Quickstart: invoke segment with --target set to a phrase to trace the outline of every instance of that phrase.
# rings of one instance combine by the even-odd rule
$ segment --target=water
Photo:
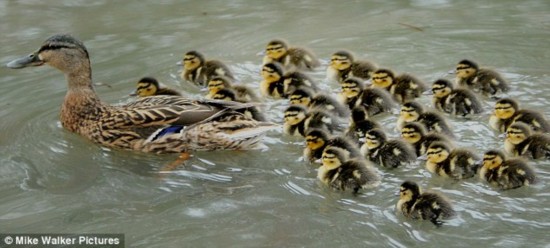
[[[380,171],[384,177],[381,187],[358,196],[329,190],[316,181],[316,168],[301,161],[302,140],[273,132],[266,137],[267,151],[195,153],[185,167],[171,172],[161,172],[162,167],[175,159],[173,155],[160,156],[104,149],[62,129],[58,120],[59,108],[66,90],[64,76],[50,68],[11,70],[1,67],[0,88],[0,189],[0,233],[125,233],[127,247],[166,247],[349,246],[398,247],[421,246],[465,246],[548,247],[550,171],[548,161],[531,162],[539,176],[540,183],[530,188],[501,192],[475,179],[456,182],[431,176],[422,166]],[[550,69],[550,3],[546,1],[448,1],[314,1],[143,1],[26,1],[0,1],[2,64],[37,49],[46,38],[55,33],[71,33],[83,40],[91,55],[94,80],[108,86],[95,87],[103,100],[112,103],[124,102],[139,78],[150,74],[169,86],[182,88],[190,96],[200,96],[204,92],[178,79],[179,69],[175,64],[186,51],[194,49],[228,64],[241,82],[257,89],[261,58],[257,55],[271,38],[286,38],[291,44],[309,47],[327,64],[329,55],[342,48],[354,51],[357,57],[370,60],[399,72],[411,73],[430,83],[440,77],[452,77],[446,73],[461,59],[468,58],[497,69],[510,81],[513,90],[510,94],[527,107],[549,114]],[[394,212],[398,185],[405,180],[415,180],[423,186],[444,192],[453,202],[459,215],[440,229],[430,223],[408,220]],[[459,144],[481,152],[491,148],[502,148],[502,140],[489,128],[485,114],[473,120],[449,119],[459,137]],[[269,118],[279,123],[286,101],[267,101]],[[392,138],[396,136],[394,115],[378,119]],[[336,85],[326,82],[324,68],[310,74],[327,89],[336,91]],[[429,105],[430,98],[426,96],[419,100]],[[486,101],[487,112],[494,102]]]

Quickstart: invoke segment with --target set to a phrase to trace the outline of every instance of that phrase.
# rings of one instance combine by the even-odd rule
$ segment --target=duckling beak
[[[39,57],[37,53],[34,53],[18,59],[16,59],[10,62],[6,65],[8,68],[15,69],[20,69],[25,67],[36,66],[40,66],[44,64],[44,60],[43,62]]]

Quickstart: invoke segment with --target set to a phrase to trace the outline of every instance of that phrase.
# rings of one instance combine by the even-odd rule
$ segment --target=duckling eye
[[[380,76],[376,76],[371,79],[375,80],[381,80],[385,79],[389,77],[388,75],[384,75]]]

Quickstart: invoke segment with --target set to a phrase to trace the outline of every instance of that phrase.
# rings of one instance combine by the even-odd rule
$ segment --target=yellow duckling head
[[[453,88],[452,83],[449,81],[445,79],[437,79],[432,85],[432,91],[435,97],[441,98],[447,96],[452,92]]]
[[[299,89],[293,91],[289,96],[289,100],[290,104],[301,105],[307,107],[310,105],[312,99],[313,93],[311,90],[304,88],[297,88]]]
[[[512,117],[518,110],[519,108],[518,104],[515,100],[508,98],[504,98],[499,100],[495,103],[494,111],[494,115],[500,119],[508,119]]]
[[[385,143],[386,139],[386,136],[382,130],[376,128],[369,131],[365,134],[365,143],[367,146],[369,150],[378,148]]]
[[[456,73],[456,77],[459,78],[463,79],[473,77],[477,72],[479,68],[477,64],[474,62],[470,60],[462,60],[457,64],[455,72]]]
[[[337,168],[341,166],[348,158],[346,152],[342,149],[334,147],[327,147],[323,152],[321,160],[324,167],[328,170],[332,170]]]
[[[141,79],[140,79],[137,84],[135,93],[131,94],[132,95],[136,95],[140,97],[143,97],[152,96],[156,95],[160,87],[159,83],[158,82],[155,78],[149,77],[145,77]]]
[[[283,40],[278,39],[270,41],[267,45],[265,49],[265,53],[267,57],[273,60],[278,60],[282,57],[287,54],[288,50],[288,43]]]
[[[426,152],[427,156],[427,161],[428,161],[432,163],[440,163],[444,161],[449,157],[451,150],[451,148],[445,144],[441,142],[433,142],[429,147]]]
[[[289,125],[295,125],[305,120],[307,116],[307,111],[303,106],[297,105],[290,105],[284,112],[284,122]]]
[[[201,66],[205,63],[205,59],[203,55],[200,53],[196,51],[189,51],[184,55],[183,60],[184,69],[187,70],[193,70]]]
[[[357,96],[363,91],[365,87],[363,82],[360,79],[351,77],[343,81],[341,84],[342,95],[346,97],[347,98],[352,98]]]
[[[489,150],[484,154],[483,159],[483,168],[488,169],[494,169],[502,165],[505,160],[505,154],[498,150]]]
[[[419,197],[422,192],[421,193],[421,188],[415,182],[409,181],[405,181],[405,182],[401,184],[399,192],[400,198],[401,201],[405,202],[409,202],[415,200]]]
[[[417,121],[420,115],[423,111],[423,106],[416,102],[407,102],[402,105],[400,112],[400,117],[406,122],[410,122]]]
[[[331,67],[336,70],[341,71],[346,70],[351,67],[352,64],[354,60],[354,58],[351,52],[342,50],[337,52],[331,55],[330,66]]]
[[[213,94],[211,99],[217,100],[232,101],[236,101],[237,97],[236,96],[236,92],[233,90],[229,88],[225,88],[218,91],[214,94]]]
[[[280,80],[283,75],[284,75],[283,69],[280,63],[274,62],[269,62],[271,63],[267,63],[262,66],[261,75],[263,79],[264,80],[268,82],[274,82]]]
[[[392,70],[386,69],[378,69],[378,70],[374,72],[371,79],[372,79],[372,83],[373,87],[381,88],[385,88],[384,89],[389,87],[394,83],[395,75]]]
[[[531,128],[527,125],[523,123],[517,122],[509,126],[506,131],[506,140],[515,145],[519,144],[529,137],[531,134]]]
[[[222,76],[218,76],[211,78],[207,85],[207,88],[209,92],[209,95],[214,95],[220,90],[226,88],[230,88],[231,86],[231,81],[229,78]]]
[[[305,140],[306,146],[312,150],[316,150],[319,149],[324,146],[327,141],[329,138],[329,134],[326,132],[320,129],[310,129],[306,134]]]
[[[407,142],[412,144],[416,143],[422,139],[426,132],[425,128],[419,123],[415,122],[411,122],[403,125],[401,129],[401,137]]]

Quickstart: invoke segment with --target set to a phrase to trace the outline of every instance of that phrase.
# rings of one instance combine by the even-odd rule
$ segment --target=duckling
[[[346,136],[349,137],[358,144],[362,145],[364,141],[365,135],[367,132],[375,128],[382,129],[381,125],[377,122],[373,120],[368,119],[367,115],[363,107],[357,107],[352,110],[351,119],[349,126],[346,132]]]
[[[470,60],[462,60],[457,64],[456,69],[456,81],[459,86],[468,88],[473,90],[478,91],[485,96],[495,96],[507,92],[509,89],[508,83],[501,77],[499,73],[490,69],[485,68],[481,68],[474,62]]]
[[[439,79],[433,83],[432,87],[432,91],[434,95],[433,100],[433,104],[435,108],[441,111],[449,113],[453,115],[460,116],[464,116],[481,113],[483,111],[481,102],[474,93],[469,90],[464,88],[454,89],[451,83],[447,80],[443,79]]]
[[[253,91],[253,90],[243,85],[236,85],[232,84],[230,79],[226,77],[222,76],[217,76],[210,79],[207,84],[208,93],[204,98],[211,99],[218,99],[221,97],[215,98],[214,97],[218,92],[220,90],[228,88],[233,89],[234,97],[230,97],[232,101],[243,102],[248,102],[259,101],[259,99]],[[228,96],[229,92],[224,92],[221,96]]]
[[[336,115],[340,117],[345,117],[349,116],[349,112],[348,108],[339,102],[335,99],[325,94],[320,93],[316,94],[308,88],[299,87],[287,96],[291,104],[297,104],[302,105],[306,107],[310,110],[315,109],[321,109]]]
[[[505,132],[510,125],[515,122],[521,122],[526,124],[530,126],[534,131],[539,132],[550,132],[550,125],[541,113],[532,110],[524,109],[520,109],[518,102],[510,98],[502,98],[495,103],[494,111],[489,120],[490,126],[494,129],[501,132]]]
[[[365,143],[361,146],[361,151],[368,159],[381,166],[391,168],[395,168],[401,166],[405,166],[414,162],[417,157],[414,148],[409,144],[401,140],[394,139],[389,141],[382,130],[378,129],[372,129],[365,134]]]
[[[449,177],[458,180],[473,177],[477,170],[477,166],[476,162],[479,158],[471,151],[464,149],[452,149],[450,145],[440,141],[431,143],[427,150],[427,159],[426,166],[427,170],[434,174],[445,177]]]
[[[391,96],[388,92],[382,89],[372,88],[366,88],[361,92],[360,99],[356,104],[356,106],[360,106],[364,108],[368,116],[373,116],[378,115],[383,113],[387,113],[391,112],[393,108],[397,105]],[[346,79],[347,81],[351,79]]]
[[[417,78],[409,74],[403,74],[396,76],[391,70],[387,69],[379,69],[375,71],[372,77],[372,88],[379,88],[387,90],[393,97],[398,103],[403,103],[414,100],[416,98],[420,97],[427,88],[425,84]]]
[[[206,60],[204,56],[200,52],[194,51],[189,51],[184,55],[183,62],[183,70],[181,74],[181,78],[188,81],[192,82],[200,86],[205,86],[210,79],[215,76],[224,76],[232,80],[235,79],[233,75],[228,66],[226,66],[223,62],[216,60]]]
[[[480,170],[480,178],[486,181],[490,184],[504,190],[517,188],[535,183],[537,181],[535,172],[523,159],[506,159],[505,155],[500,150],[489,150],[484,155],[483,160],[483,164]]]
[[[284,74],[282,66],[277,62],[271,62],[263,65],[261,72],[261,75],[263,79],[260,84],[260,91],[263,97],[281,98],[285,97],[284,90],[284,85],[283,76]]]
[[[351,77],[344,80],[341,84],[340,102],[347,105],[350,109],[360,106],[363,107],[367,114],[367,116],[372,116],[386,112],[390,112],[395,105],[395,103],[389,93],[380,89],[366,88],[363,82],[359,78]]]
[[[327,69],[327,77],[337,82],[341,82],[350,77],[354,77],[359,78],[363,80],[367,80],[371,78],[372,73],[376,70],[377,66],[373,63],[368,61],[355,60],[353,54],[348,51],[341,50],[336,52],[332,54],[330,63]]]
[[[317,86],[313,80],[308,76],[306,74],[299,72],[295,71],[293,72],[289,72],[284,75],[282,80],[283,82],[285,95],[287,95],[291,93],[295,90],[299,88],[307,88],[313,91],[314,92],[318,92],[319,90]]]
[[[323,183],[334,189],[344,191],[351,190],[355,193],[362,189],[377,187],[381,182],[380,176],[377,173],[367,161],[363,159],[349,159],[345,150],[335,147],[329,147],[323,151],[322,158],[322,165],[318,170],[318,179]]]
[[[168,95],[181,96],[181,93],[173,89],[171,89],[166,87],[162,87],[156,79],[151,77],[143,77],[138,81],[137,86],[135,93],[130,94],[133,96],[137,96],[142,97],[158,95]]]
[[[449,139],[445,135],[438,133],[430,132],[429,134],[426,130],[423,125],[417,122],[412,122],[408,123],[405,123],[401,129],[401,137],[407,142],[415,147],[416,152],[417,156],[421,156],[425,154],[428,148],[432,143],[436,141],[440,141],[450,145],[451,143]]]
[[[411,101],[403,104],[400,111],[400,115],[397,121],[397,128],[400,129],[403,127],[404,123],[412,122],[416,121],[424,125],[427,131],[432,131],[444,134],[450,137],[455,137],[449,125],[443,116],[436,112],[425,111],[421,104],[417,102]]]
[[[339,95],[339,100],[342,104],[346,105],[350,108],[348,109],[352,109],[356,106],[360,99],[361,95],[364,91],[365,87],[364,83],[358,78],[351,77],[347,78],[341,82],[341,91]]]
[[[263,64],[274,62],[278,62],[288,70],[292,69],[305,70],[303,69],[312,70],[321,65],[317,57],[312,52],[305,48],[295,47],[290,47],[286,41],[280,39],[276,39],[271,41],[266,45],[265,54],[263,60]]]
[[[330,115],[323,111],[319,110],[308,111],[305,107],[298,105],[290,105],[284,112],[284,133],[295,136],[300,136],[305,137],[306,132],[311,128],[317,128],[324,129],[331,133],[338,128],[338,123]]]
[[[233,89],[229,88],[224,88],[222,89],[217,91],[210,99],[217,100],[231,101],[235,101],[239,102],[237,98],[238,93]],[[256,106],[252,106],[250,107],[238,109],[235,111],[242,113],[246,116],[250,118],[254,119],[258,121],[266,121],[265,117]]]
[[[362,158],[362,155],[360,151],[358,146],[352,141],[348,138],[344,136],[331,136],[327,131],[322,129],[313,128],[308,130],[305,136],[305,140],[306,146],[304,150],[304,158],[312,162],[318,159],[321,159],[322,154],[324,149],[328,147],[337,147],[342,149],[347,152],[350,158]]]
[[[443,220],[451,218],[456,214],[449,200],[442,194],[435,192],[422,192],[421,188],[414,182],[410,181],[406,181],[400,185],[400,198],[396,205],[396,209],[406,217],[416,219],[429,220],[437,226],[443,225]]]
[[[506,132],[505,146],[505,151],[514,156],[522,156],[530,158],[537,159],[543,158],[550,159],[550,136],[546,134],[538,133],[531,134],[531,128],[527,125],[520,122],[511,124],[508,128]]]

